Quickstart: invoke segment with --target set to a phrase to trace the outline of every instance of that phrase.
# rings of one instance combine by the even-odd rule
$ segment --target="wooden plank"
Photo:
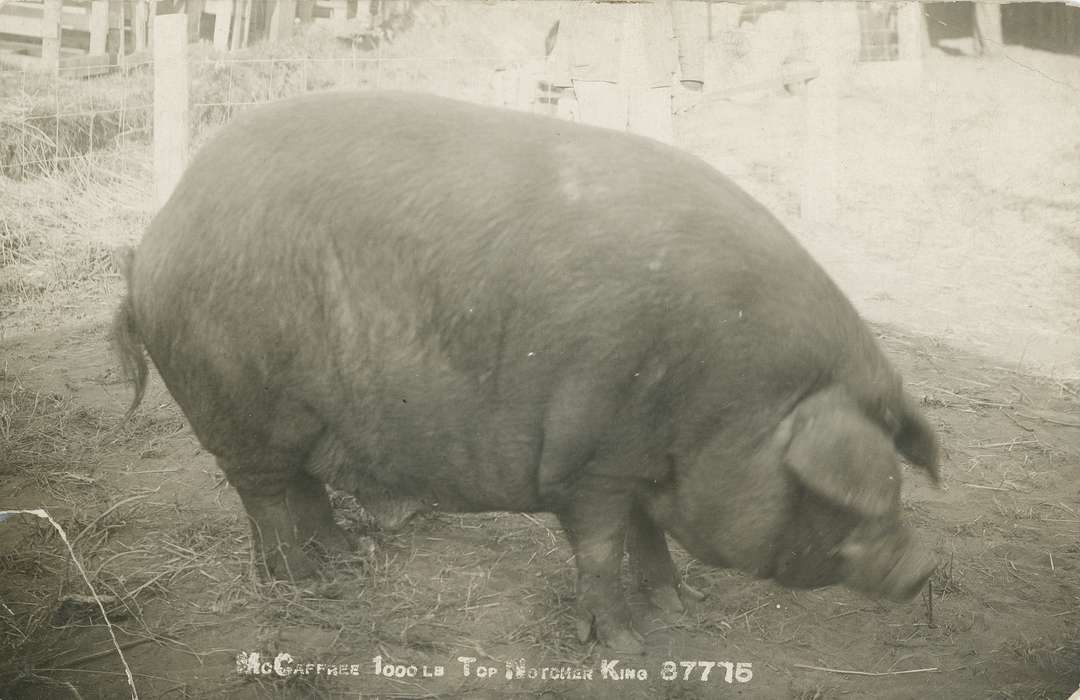
[[[314,13],[315,0],[298,0],[297,15],[301,24],[307,24],[312,22]]]
[[[270,41],[285,40],[292,36],[297,7],[296,0],[276,0],[270,21],[269,28],[269,37]]]
[[[106,43],[106,52],[111,56],[116,57],[123,53],[124,49],[123,14],[122,14],[124,3],[108,0],[104,0],[107,8],[107,17],[108,25]]]
[[[254,14],[253,0],[243,0],[242,35],[240,45],[241,48],[248,46],[251,27]]]
[[[4,34],[40,38],[42,35],[41,30],[44,16],[40,9],[35,15],[7,15],[0,12],[0,34]],[[72,15],[64,14],[62,27],[69,31],[89,31],[89,16],[76,16],[74,21],[69,21]]]
[[[153,137],[155,201],[159,208],[167,201],[180,178],[187,161],[189,132],[188,113],[189,108],[187,53],[187,18],[184,14],[161,15],[155,19],[153,35],[154,61]]]
[[[15,3],[5,4],[0,1],[0,33],[40,37],[40,23],[43,17],[43,6],[41,2],[31,5],[24,3]],[[63,28],[80,31],[89,31],[89,14],[78,7],[69,6],[61,8],[60,15],[60,23]]]
[[[19,36],[38,37],[44,36],[42,24],[45,18],[39,8],[38,12],[33,15],[0,13],[0,33]],[[59,13],[56,13],[56,25],[59,27],[60,21]]]
[[[157,15],[157,0],[148,0],[147,34],[147,46],[152,49],[153,41],[153,28],[155,24]]]
[[[42,38],[42,62],[44,70],[54,73],[59,69],[61,29],[62,0],[44,0],[42,18],[37,30]]]
[[[228,3],[219,1],[215,19],[213,44],[216,50],[225,51],[229,50],[229,40],[230,28],[232,21],[234,0]]]
[[[1080,54],[1080,7],[1070,6],[1066,6],[1063,10],[1067,18],[1067,25],[1068,49],[1073,55]]]
[[[243,6],[247,0],[233,0],[232,6],[231,21],[232,29],[229,42],[229,46],[230,50],[239,50],[242,46],[242,38],[244,10]]]
[[[116,63],[123,71],[124,67],[124,58],[127,53],[128,42],[127,21],[128,11],[130,3],[124,1],[119,3],[118,13],[119,51],[117,55]]]
[[[205,9],[205,0],[187,0],[186,11],[188,19],[188,42],[198,42],[200,39],[200,31],[201,19]]]
[[[976,47],[979,54],[985,56],[990,56],[1000,54],[1003,44],[1003,39],[1001,17],[1001,8],[999,4],[984,2],[974,2],[975,34]]]
[[[344,26],[347,20],[347,7],[346,0],[327,0],[326,4],[328,5],[330,14],[330,22],[332,26],[339,29]]]
[[[108,0],[93,0],[91,4],[90,19],[90,54],[102,54],[106,53],[109,24],[109,13]]]
[[[135,0],[133,11],[132,27],[134,35],[134,48],[136,52],[144,50],[147,46],[148,16],[148,3],[144,0]]]
[[[909,1],[897,6],[897,27],[899,60],[904,61],[921,62],[928,48],[928,32],[922,3]]]

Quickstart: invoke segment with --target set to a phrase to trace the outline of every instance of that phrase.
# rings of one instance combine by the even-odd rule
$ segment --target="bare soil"
[[[117,436],[109,436],[129,397],[108,353],[102,320],[4,343],[7,368],[0,384],[8,409],[4,507],[46,509],[65,527],[99,594],[115,596],[111,618],[142,697],[340,697],[375,694],[493,697],[550,691],[557,697],[716,697],[728,691],[746,697],[936,697],[1064,697],[1080,680],[1080,584],[1080,419],[1076,387],[994,367],[986,359],[885,327],[881,339],[943,437],[947,452],[942,490],[906,469],[905,516],[942,557],[929,594],[909,605],[882,604],[838,588],[797,592],[678,557],[687,579],[709,596],[685,615],[664,618],[639,600],[634,608],[650,649],[644,659],[621,659],[621,666],[647,669],[649,680],[505,680],[505,661],[600,670],[603,654],[579,645],[572,630],[573,574],[570,550],[550,518],[505,514],[425,517],[392,534],[367,530],[362,512],[345,496],[339,498],[343,522],[362,544],[354,560],[327,564],[323,579],[295,586],[262,584],[251,567],[248,532],[238,500],[195,440],[162,386],[155,382],[139,416]],[[16,516],[0,527],[4,642],[16,655],[5,673],[8,697],[74,697],[66,681],[84,698],[125,696],[125,680],[106,631],[90,607],[65,619],[61,598],[87,591],[52,527],[34,517]],[[236,656],[239,651],[289,654],[300,662],[359,664],[358,676],[278,678],[237,674]],[[718,670],[707,680],[662,680],[664,660],[752,663],[753,679],[744,685],[726,684]],[[374,675],[373,658],[400,664],[446,668],[443,678],[389,679]],[[500,669],[496,678],[464,677],[460,656]],[[849,675],[799,665],[872,674]],[[19,420],[33,415],[33,431]]]
[[[648,678],[602,679],[603,652],[578,643],[571,617],[574,595],[572,553],[550,517],[509,514],[423,517],[392,533],[377,530],[348,496],[335,496],[342,525],[357,538],[356,557],[326,563],[321,579],[296,585],[264,583],[251,562],[248,529],[238,501],[156,378],[135,419],[113,432],[130,398],[107,346],[107,320],[123,289],[113,264],[105,263],[59,287],[34,282],[0,285],[6,310],[0,362],[0,510],[45,508],[63,528],[106,610],[141,697],[529,697],[1065,698],[1080,682],[1080,367],[1077,213],[1080,209],[1080,121],[1077,60],[1011,49],[1015,62],[932,56],[916,91],[865,74],[840,92],[838,221],[832,231],[804,224],[800,210],[807,178],[805,98],[770,92],[734,101],[709,100],[679,116],[680,143],[724,169],[786,220],[874,323],[884,347],[940,432],[946,453],[940,490],[905,468],[904,515],[941,557],[931,588],[910,605],[885,604],[836,588],[795,592],[735,572],[712,570],[678,554],[686,579],[708,596],[682,616],[665,616],[635,600],[636,624],[647,633],[648,655],[621,659],[617,669],[644,669]],[[56,530],[42,519],[20,514],[0,523],[0,698],[112,698],[129,696],[123,667],[96,606],[70,597],[91,593]],[[239,652],[288,653],[297,664],[347,664],[345,675],[250,675],[237,670]],[[101,245],[133,241],[146,212],[119,208],[98,225]],[[752,680],[727,682],[722,667],[668,680],[667,661],[750,663]],[[526,666],[592,670],[593,680],[506,678],[506,662],[523,659]],[[389,678],[375,673],[375,660],[417,668],[414,677]],[[465,676],[461,656],[498,671],[491,677]]]

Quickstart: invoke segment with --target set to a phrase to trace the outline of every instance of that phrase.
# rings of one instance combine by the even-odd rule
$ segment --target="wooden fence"
[[[295,24],[319,21],[340,24],[367,11],[369,0],[0,0],[0,64],[31,70],[92,75],[109,71],[113,68],[145,61],[152,39],[151,29],[155,15],[184,14],[186,18],[188,41],[209,40],[220,50],[236,50],[257,38],[278,40],[290,37]]]
[[[13,0],[0,3],[0,63],[21,68],[94,74],[106,71],[122,56],[144,51],[147,47],[147,36],[154,5],[144,0]]]
[[[33,70],[93,75],[126,65],[146,62],[154,15],[185,14],[188,41],[210,40],[218,50],[237,50],[259,39],[280,40],[290,37],[296,24],[322,20],[340,26],[350,19],[369,16],[369,10],[385,10],[386,0],[0,0],[0,63]],[[1052,50],[1080,53],[1080,8],[1059,2],[1033,3],[1026,0],[980,0],[970,3],[899,2],[890,6],[881,3],[858,5],[863,26],[864,60],[917,60],[927,45],[927,16],[933,17],[936,8],[967,14],[968,36],[974,35],[976,50],[982,54],[998,53],[1006,40]],[[796,3],[745,3],[744,8]],[[932,21],[929,33],[932,41],[936,24]],[[890,14],[882,16],[883,6]]]

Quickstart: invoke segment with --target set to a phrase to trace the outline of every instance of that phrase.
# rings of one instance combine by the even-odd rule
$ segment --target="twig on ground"
[[[935,667],[899,671],[879,672],[871,672],[852,670],[835,669],[810,665],[794,664],[794,668],[799,668],[839,674],[875,677],[900,675],[929,672],[937,672],[939,668]]]
[[[1009,411],[1002,410],[1001,413],[1005,416],[1021,429],[1027,432],[1031,433],[1035,432],[1035,429],[1029,426],[1023,424],[1013,415]]]
[[[936,386],[928,385],[929,389],[942,392],[965,402],[976,405],[994,408],[1011,408],[1016,404],[1010,403],[1003,403],[984,400],[970,397]]]
[[[76,667],[97,659],[106,657],[114,653],[115,649],[110,648],[102,650],[98,652],[89,654],[64,662],[57,662],[57,666],[68,667]],[[136,646],[155,641],[150,638],[142,638],[119,645],[118,650],[126,650]]]
[[[96,517],[77,535],[71,541],[71,546],[73,546],[99,522],[119,507],[128,503],[144,498],[157,492],[160,488],[159,486],[158,489],[142,492],[120,500],[115,503]]]
[[[43,509],[27,510],[5,511],[5,514],[19,513],[32,515],[47,520],[57,531],[67,547],[72,560],[98,605],[112,641],[123,667],[133,700],[138,700],[138,695],[131,670],[127,663],[115,634],[114,629],[103,604],[84,568],[75,553],[72,542],[60,525]]]

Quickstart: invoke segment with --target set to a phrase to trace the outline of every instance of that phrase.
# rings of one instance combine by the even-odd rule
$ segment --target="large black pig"
[[[863,591],[903,600],[916,594],[935,565],[901,525],[899,453],[937,478],[936,438],[849,301],[778,221],[736,185],[693,156],[636,136],[428,96],[374,92],[311,95],[254,109],[235,120],[202,149],[144,237],[128,268],[129,293],[115,320],[117,344],[140,401],[147,377],[144,346],[199,439],[237,490],[253,525],[254,539],[272,575],[300,577],[314,572],[302,546],[312,541],[332,550],[349,546],[333,518],[324,483],[367,501],[457,512],[544,511],[556,513],[577,557],[580,631],[624,653],[643,649],[619,583],[624,547],[636,582],[664,609],[679,609],[687,594],[672,564],[665,532],[701,561],[802,588],[841,582]]]

